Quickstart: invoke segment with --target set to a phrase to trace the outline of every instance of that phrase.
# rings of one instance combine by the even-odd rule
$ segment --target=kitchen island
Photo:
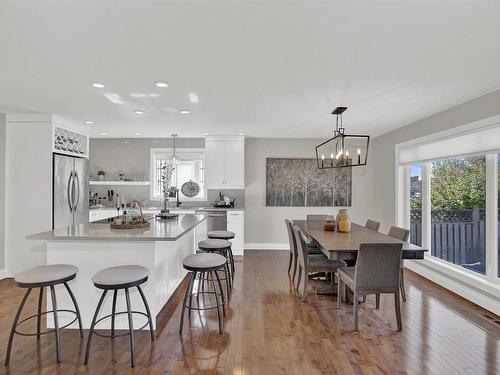
[[[27,239],[46,241],[47,264],[71,264],[77,266],[79,270],[76,279],[69,282],[79,304],[84,328],[89,328],[92,320],[93,314],[102,291],[94,287],[92,280],[93,275],[103,268],[122,265],[142,265],[150,270],[149,280],[142,286],[150,307],[154,326],[156,327],[155,318],[187,274],[182,265],[183,258],[195,252],[195,228],[207,218],[205,214],[180,214],[177,219],[163,220],[150,219],[151,225],[146,229],[112,229],[109,224],[86,223],[31,235]],[[63,287],[57,286],[58,309],[71,309],[72,303]],[[130,289],[130,295],[133,310],[144,311],[143,304],[137,289]],[[126,314],[116,316],[116,329],[127,329],[128,325]],[[111,313],[111,298],[107,296],[101,310],[101,316]],[[126,311],[124,295],[119,294],[117,302],[117,311]],[[141,327],[145,321],[145,317],[137,314],[134,318],[134,327]],[[61,325],[74,319],[71,314],[60,313]],[[110,321],[105,319],[97,328],[110,328]],[[48,326],[52,328],[52,318],[46,320]],[[69,328],[78,328],[75,323]],[[48,300],[48,310],[52,309]]]

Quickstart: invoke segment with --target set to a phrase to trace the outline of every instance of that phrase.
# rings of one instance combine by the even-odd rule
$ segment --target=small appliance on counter
[[[234,197],[231,201],[230,197],[224,196],[223,192],[219,192],[219,200],[212,203],[212,206],[215,208],[234,208],[236,199]]]

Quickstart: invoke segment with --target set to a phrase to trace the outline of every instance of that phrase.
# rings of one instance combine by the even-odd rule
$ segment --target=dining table
[[[332,260],[352,260],[356,259],[361,243],[402,243],[402,260],[413,260],[424,259],[424,255],[429,250],[406,241],[402,241],[388,235],[365,227],[355,223],[351,223],[351,230],[348,232],[330,231],[324,230],[324,220],[293,220],[294,223],[301,228],[303,232],[307,235],[328,258]],[[337,294],[337,288],[331,285],[323,287],[317,289],[317,294]]]

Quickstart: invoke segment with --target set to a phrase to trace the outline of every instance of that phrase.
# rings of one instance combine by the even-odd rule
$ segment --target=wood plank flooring
[[[95,337],[89,366],[83,366],[84,342],[75,330],[66,330],[61,333],[63,362],[55,365],[54,337],[46,335],[37,342],[36,338],[16,336],[10,367],[3,366],[9,329],[23,293],[11,280],[0,281],[0,374],[242,374],[430,374],[442,375],[451,374],[500,374],[500,325],[494,322],[497,317],[415,274],[406,271],[408,302],[402,304],[403,332],[395,332],[396,326],[393,301],[390,295],[382,297],[380,310],[375,310],[373,297],[360,308],[360,332],[352,332],[352,307],[345,305],[337,310],[335,297],[315,295],[313,288],[321,285],[319,281],[311,281],[309,300],[306,304],[300,302],[289,281],[287,274],[288,251],[246,251],[244,260],[238,259],[234,294],[228,310],[224,335],[218,335],[216,315],[193,313],[190,330],[187,325],[182,338],[178,335],[181,289],[158,319],[157,341],[152,345],[146,330],[136,334],[137,368],[129,369],[129,344],[127,336],[113,340]],[[37,293],[31,293],[26,314],[35,312]]]

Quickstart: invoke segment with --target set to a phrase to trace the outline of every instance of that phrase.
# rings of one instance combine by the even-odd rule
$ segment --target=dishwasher
[[[195,231],[195,239],[197,243],[208,238],[207,235],[208,232],[216,230],[227,230],[227,211],[223,210],[208,210],[200,209],[195,211],[195,214],[203,214],[208,216],[205,221],[196,226]]]

